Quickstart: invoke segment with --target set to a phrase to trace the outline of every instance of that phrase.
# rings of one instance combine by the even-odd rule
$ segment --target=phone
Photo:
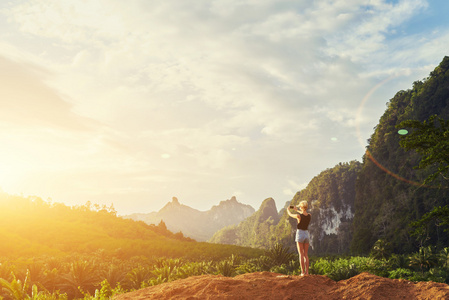
[[[292,209],[295,207],[292,205],[290,205],[289,208]]]

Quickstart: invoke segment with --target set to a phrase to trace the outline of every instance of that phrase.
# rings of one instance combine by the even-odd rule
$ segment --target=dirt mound
[[[449,286],[443,283],[427,282],[414,283],[409,281],[384,278],[367,273],[363,273],[349,279],[336,282],[325,276],[315,275],[303,276],[289,276],[267,272],[245,274],[234,277],[226,277],[219,275],[209,275],[195,276],[116,296],[114,300],[138,299],[272,299],[377,299],[449,299]]]

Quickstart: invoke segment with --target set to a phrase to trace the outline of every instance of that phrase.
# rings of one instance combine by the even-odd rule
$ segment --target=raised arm
[[[299,220],[300,220],[300,218],[299,214],[294,214],[291,212],[290,211],[289,207],[288,209],[287,207],[287,212],[290,217],[295,218]],[[296,211],[296,208],[295,209]]]

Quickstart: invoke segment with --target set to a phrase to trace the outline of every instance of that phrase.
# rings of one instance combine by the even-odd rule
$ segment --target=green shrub
[[[408,278],[408,280],[417,282],[422,281],[431,281],[435,282],[448,283],[449,281],[449,271],[446,269],[436,268],[432,268],[428,270],[430,271],[424,272],[413,272],[413,275]]]
[[[210,262],[195,262],[187,263],[177,269],[177,278],[186,278],[191,276],[195,276],[214,273],[212,262],[208,261]]]
[[[145,281],[149,280],[150,279],[154,276],[150,268],[139,265],[138,267],[134,268],[126,275],[127,285],[128,285],[130,289],[139,289]]]
[[[272,259],[264,255],[261,255],[258,260],[255,261],[258,269],[261,271],[269,271],[272,267],[276,266],[274,265]]]
[[[174,266],[166,265],[160,268],[156,268],[151,272],[157,277],[155,278],[159,278],[161,282],[167,282],[175,279],[178,271],[177,266]]]
[[[293,253],[290,252],[288,248],[284,247],[281,243],[276,243],[273,247],[266,252],[266,256],[271,259],[271,264],[274,266],[280,266],[284,264],[288,264],[291,260],[295,259],[297,255]]]
[[[359,274],[362,272],[368,272],[372,274],[384,277],[388,277],[390,269],[388,267],[388,262],[385,260],[380,260],[368,257],[363,257],[357,256],[353,257],[332,259],[320,258],[311,265],[310,270],[312,274],[325,275],[335,280],[339,280],[346,279]]]
[[[229,260],[225,260],[217,263],[216,268],[217,269],[217,273],[227,277],[231,277],[235,275],[236,273],[235,267],[233,266],[232,262],[228,261]]]
[[[439,252],[438,257],[439,260],[441,265],[445,268],[449,267],[449,247],[446,247]]]
[[[329,260],[324,258],[320,258],[312,264],[311,265],[309,268],[309,270],[312,274],[323,275],[332,272],[334,269],[334,265],[333,267],[332,261]]]
[[[315,274],[325,275],[332,279],[337,281],[347,279],[356,275],[360,274],[359,266],[353,262],[349,259],[344,259],[342,258],[332,261],[326,259],[320,258],[313,264],[313,268],[310,269]]]
[[[241,274],[258,272],[262,271],[260,267],[259,260],[260,259],[252,259],[248,260],[236,267],[236,274]]]
[[[353,259],[357,266],[359,266],[361,272],[368,272],[375,275],[383,277],[388,277],[388,273],[390,270],[389,265],[387,260],[381,259],[382,260],[371,258],[366,258],[364,257],[362,258],[357,257]]]
[[[393,269],[397,269],[400,268],[405,269],[409,268],[409,260],[407,256],[408,255],[392,254],[388,262],[389,266]]]
[[[282,264],[284,265],[276,266],[272,267],[270,270],[270,272],[284,274],[286,275],[289,274],[288,266],[286,264]]]
[[[438,264],[438,257],[434,252],[431,246],[427,247],[421,247],[417,253],[413,253],[409,258],[410,262],[410,266],[415,267],[415,269],[418,269],[423,273],[433,267],[437,266]]]
[[[429,279],[428,274],[420,272],[413,272],[413,275],[408,278],[408,280],[416,282],[425,281],[429,281]]]
[[[445,283],[449,283],[449,271],[448,269],[440,268],[433,268],[429,270],[429,278],[431,281]]]
[[[360,272],[356,265],[352,264],[348,264],[350,265],[340,267],[336,269],[332,272],[325,275],[327,276],[333,280],[338,281],[348,279],[359,274],[360,274]]]
[[[389,272],[388,278],[395,279],[408,279],[412,276],[414,272],[409,269],[402,268],[398,268]]]

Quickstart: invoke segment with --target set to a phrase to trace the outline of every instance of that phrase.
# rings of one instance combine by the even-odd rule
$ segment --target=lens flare
[[[421,187],[432,187],[421,183],[409,180],[393,172],[392,172],[381,164],[373,157],[369,151],[370,150],[366,150],[365,155],[366,153],[366,157],[372,161],[373,163],[383,171],[390,175],[391,176],[397,179],[407,183],[413,185]]]
[[[397,179],[407,183],[413,185],[421,187],[434,187],[432,186],[426,185],[422,183],[416,182],[405,178],[391,171],[377,161],[367,148],[364,146],[360,128],[360,122],[363,109],[365,104],[375,91],[394,78],[398,77],[398,75],[394,75],[396,76],[391,76],[376,85],[370,90],[368,92],[363,98],[359,106],[355,122],[357,135],[360,145],[365,148],[365,153],[366,157],[374,163],[378,167],[389,175]],[[406,129],[402,129],[398,131],[398,134],[403,135],[409,134]]]

